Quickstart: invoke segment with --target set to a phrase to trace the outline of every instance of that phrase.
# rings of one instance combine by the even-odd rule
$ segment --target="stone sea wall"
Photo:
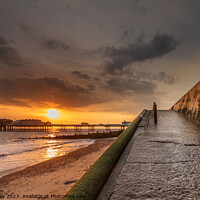
[[[172,106],[171,110],[174,110],[187,116],[187,117],[192,118],[196,120],[200,121],[200,80],[196,85],[185,94],[177,103]]]

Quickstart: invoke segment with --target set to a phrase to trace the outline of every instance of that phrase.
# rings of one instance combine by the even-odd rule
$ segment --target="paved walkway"
[[[155,126],[153,122],[153,113],[151,112],[147,113],[141,122],[134,136],[127,147],[114,170],[100,194],[98,200],[119,200],[142,199],[200,199],[200,125],[189,121],[179,114],[173,111],[158,111],[158,124]]]

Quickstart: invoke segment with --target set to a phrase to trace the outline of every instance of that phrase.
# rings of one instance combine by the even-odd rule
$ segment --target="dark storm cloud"
[[[129,92],[133,92],[139,94],[147,94],[149,95],[154,94],[154,90],[156,89],[156,85],[153,83],[149,81],[139,80],[137,80],[133,78],[125,78],[127,79],[121,78],[111,78],[107,80],[106,79],[106,83],[105,88],[112,91],[122,94],[123,93]]]
[[[69,45],[66,45],[65,42],[54,39],[48,39],[50,40],[45,40],[42,44],[44,47],[50,50],[66,51],[67,50],[70,48]]]
[[[6,64],[7,66],[14,67],[24,67],[29,65],[30,63],[20,55],[18,51],[10,45],[8,41],[6,40],[1,36],[0,37],[0,63]]]
[[[72,71],[71,73],[76,75],[77,77],[89,80],[90,79],[92,78],[88,75],[79,71]]]
[[[0,95],[1,93],[0,102],[2,104],[9,104],[29,106],[31,107],[32,103],[40,105],[47,105],[48,103],[52,103],[56,104],[61,107],[77,107],[86,106],[91,104],[98,103],[99,100],[91,93],[96,87],[92,85],[88,85],[86,88],[76,85],[72,85],[71,83],[55,78],[43,77],[45,78],[40,78],[30,79],[26,78],[14,79],[0,79]]]
[[[108,47],[104,49],[103,50],[106,56],[110,57],[110,61],[106,61],[104,71],[107,73],[111,74],[115,73],[120,72],[124,69],[123,68],[137,61],[142,61],[155,58],[160,57],[169,52],[175,49],[178,43],[172,35],[164,34],[156,34],[153,39],[149,42],[145,44],[141,42],[137,44],[129,44],[125,47],[119,48],[112,47]]]

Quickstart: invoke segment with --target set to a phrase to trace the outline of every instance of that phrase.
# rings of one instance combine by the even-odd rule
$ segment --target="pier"
[[[72,130],[75,132],[80,132],[84,130],[90,132],[94,132],[96,128],[101,129],[105,129],[105,131],[109,131],[113,128],[115,128],[119,130],[123,130],[129,125],[117,124],[89,124],[85,125],[77,124],[58,124],[40,125],[22,125],[18,124],[20,125],[7,125],[4,129],[4,131],[13,132],[28,132],[26,131],[33,132],[31,131],[40,132],[48,132],[54,130],[52,129],[56,129],[60,131],[67,131],[65,132]]]

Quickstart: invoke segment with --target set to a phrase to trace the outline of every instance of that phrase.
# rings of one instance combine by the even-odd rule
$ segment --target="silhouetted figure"
[[[153,104],[154,118],[154,123],[157,124],[157,106],[155,102]]]

